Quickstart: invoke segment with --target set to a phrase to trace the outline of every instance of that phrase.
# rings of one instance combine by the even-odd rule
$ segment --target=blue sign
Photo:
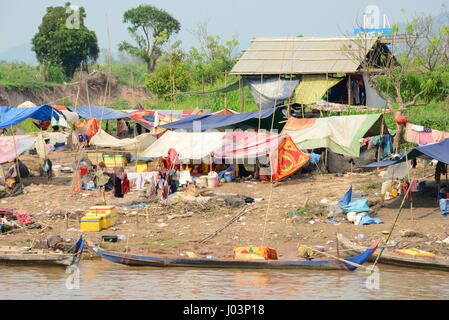
[[[385,37],[384,38],[388,39],[392,39],[392,32],[393,32],[392,28],[371,28],[367,29],[358,28],[354,29],[354,36],[356,36],[362,33],[367,35],[368,36],[377,36],[381,35]],[[390,51],[392,50],[392,43],[387,43],[387,45]]]

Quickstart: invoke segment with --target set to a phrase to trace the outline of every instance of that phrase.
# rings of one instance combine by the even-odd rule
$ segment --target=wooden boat
[[[80,260],[84,245],[84,241],[81,235],[80,237],[74,246],[69,249],[67,253],[60,253],[45,249],[20,250],[20,248],[0,247],[0,264],[15,265],[41,265],[50,266],[54,265],[59,266],[76,266]]]
[[[420,268],[433,269],[449,271],[449,259],[445,258],[441,258],[437,256],[433,258],[431,257],[427,257],[408,255],[398,254],[393,252],[389,252],[385,249],[382,254],[377,263],[383,264],[407,267]],[[339,243],[345,250],[349,255],[359,254],[364,251],[364,248],[354,243],[345,237],[341,234],[337,234],[337,236]],[[368,259],[368,261],[375,261],[380,251],[377,251],[371,255]]]
[[[103,258],[116,263],[132,266],[174,267],[232,268],[254,268],[277,269],[324,269],[350,271],[354,271],[357,267],[340,259],[322,260],[249,260],[206,258],[175,258],[146,256],[142,256],[124,253],[110,252],[102,249],[90,241],[87,241],[88,246],[92,248],[95,252]],[[356,256],[344,259],[347,261],[361,266],[368,258],[376,250],[380,240],[377,240],[367,249],[362,253]]]

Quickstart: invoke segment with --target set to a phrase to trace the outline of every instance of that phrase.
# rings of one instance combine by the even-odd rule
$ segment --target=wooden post
[[[173,110],[173,99],[174,95],[173,94],[174,92],[172,84],[172,69],[170,66],[170,81],[171,97],[171,110]],[[173,120],[173,111],[171,111],[170,114],[170,122],[174,121]]]
[[[146,222],[149,223],[150,222],[149,215],[149,208],[147,207],[145,207],[146,215]]]
[[[239,81],[240,93],[240,113],[243,113],[244,111],[244,95],[243,84],[243,80],[242,77]]]
[[[205,93],[204,80],[204,76],[202,76],[202,110],[206,109],[205,108],[205,96],[204,91]]]
[[[348,75],[347,86],[348,102],[349,107],[351,104],[351,76],[350,74]]]
[[[227,110],[227,92],[225,92],[224,99],[224,109]],[[225,74],[225,89],[227,86],[227,72],[223,73]]]
[[[337,257],[340,258],[339,251],[339,244],[338,235],[336,239],[337,253]]]

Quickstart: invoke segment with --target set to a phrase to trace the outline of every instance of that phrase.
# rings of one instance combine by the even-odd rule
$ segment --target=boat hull
[[[236,268],[240,269],[244,268],[251,269],[309,269],[354,271],[357,267],[350,264],[337,259],[325,260],[313,260],[309,261],[291,260],[249,260],[227,259],[183,258],[172,258],[162,257],[142,256],[124,253],[110,252],[102,249],[90,242],[87,243],[99,256],[112,262],[132,266],[170,267],[178,267],[217,268]],[[373,245],[363,253],[345,260],[359,265],[363,264],[376,249],[379,242],[378,240]]]
[[[81,236],[76,245],[76,252],[72,254],[44,253],[45,252],[33,251],[20,253],[12,252],[0,252],[0,265],[15,265],[38,266],[65,266],[76,265],[80,260],[81,256],[84,246],[84,241]]]

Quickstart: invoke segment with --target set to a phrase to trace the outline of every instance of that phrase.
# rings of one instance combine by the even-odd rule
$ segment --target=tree
[[[180,46],[181,42],[179,41],[167,49],[167,54],[161,58],[156,69],[153,73],[145,75],[145,86],[151,90],[151,91],[159,96],[164,95],[164,100],[170,100],[172,91],[174,88],[174,92],[184,92],[191,88],[191,76],[185,62],[186,55]],[[174,87],[173,86],[173,79],[175,80]]]
[[[157,61],[162,56],[162,45],[167,42],[171,36],[179,32],[180,28],[180,23],[165,11],[150,5],[140,5],[139,7],[128,10],[124,14],[123,22],[131,25],[128,29],[131,36],[138,45],[134,46],[126,41],[122,41],[119,46],[119,50],[127,52],[132,55],[141,58],[147,65],[148,73],[152,73],[155,69]]]
[[[220,36],[211,36],[207,29],[207,23],[199,23],[196,31],[192,32],[192,33],[200,44],[199,48],[192,47],[189,52],[188,61],[189,68],[195,81],[201,82],[203,77],[207,81],[213,83],[224,72],[230,71],[237,61],[238,57],[234,51],[238,45],[237,36],[234,35],[232,39],[227,41],[223,41]]]
[[[398,24],[393,27],[392,39],[400,41],[394,54],[387,49],[385,42],[389,41],[380,39],[372,48],[366,43],[371,40],[372,36],[362,36],[355,41],[356,45],[368,49],[358,56],[352,58],[357,59],[368,78],[369,85],[382,97],[386,100],[388,109],[396,119],[404,114],[410,106],[426,106],[432,101],[442,101],[449,95],[449,23],[448,14],[444,12],[439,16],[445,20],[435,24],[433,17],[423,14],[419,15],[406,24],[406,35],[399,35]],[[396,124],[397,132],[393,142],[395,150],[398,151],[401,143],[404,130],[404,125]],[[398,105],[396,109],[393,102]]]
[[[70,3],[66,3],[64,7],[60,6],[56,7],[47,7],[46,13],[43,18],[37,34],[33,37],[32,42],[33,46],[32,50],[35,51],[37,59],[42,65],[49,66],[57,66],[61,67],[67,77],[72,78],[74,73],[83,61],[86,67],[89,59],[95,61],[98,57],[99,49],[96,35],[94,31],[88,30],[84,23],[84,19],[86,15],[84,8],[82,7],[77,10],[73,10]]]

